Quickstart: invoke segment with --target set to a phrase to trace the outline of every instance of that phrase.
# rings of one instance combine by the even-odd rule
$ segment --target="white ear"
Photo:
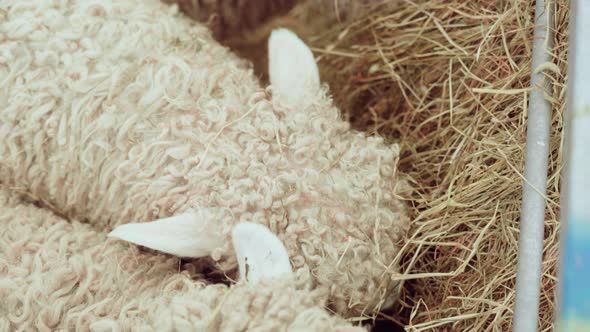
[[[273,88],[273,94],[286,104],[292,107],[304,107],[309,98],[320,89],[320,84],[319,72],[313,54],[306,44],[295,34],[289,30],[285,29],[277,29],[272,32],[268,41],[268,48],[269,74],[270,82]]]
[[[211,220],[211,214],[204,210],[200,210],[201,213],[187,213],[172,217],[144,223],[135,223],[122,225],[114,229],[108,236],[116,238],[153,249],[182,257],[202,257],[210,255],[213,250],[223,245],[223,237],[221,233],[221,228],[216,226],[215,220]]]
[[[292,274],[292,270],[287,251],[283,244],[269,229],[262,225],[248,222],[242,222],[234,226],[232,233],[233,243],[239,266],[240,278],[253,284],[264,279],[272,279],[278,277]]]

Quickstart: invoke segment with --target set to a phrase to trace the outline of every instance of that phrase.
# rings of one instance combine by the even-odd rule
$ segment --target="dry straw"
[[[508,331],[511,326],[513,306],[526,126],[527,95],[530,76],[534,2],[523,0],[489,1],[430,0],[372,2],[351,12],[341,5],[339,15],[317,15],[317,2],[297,8],[284,23],[307,37],[318,57],[324,80],[329,83],[337,103],[355,126],[371,133],[377,132],[402,144],[402,168],[414,187],[408,202],[413,208],[413,220],[404,251],[402,275],[387,276],[406,280],[400,306],[392,313],[374,315],[404,324],[410,331]],[[559,216],[559,173],[561,169],[562,127],[565,93],[569,1],[556,0],[553,28],[555,34],[552,61],[539,68],[553,84],[552,94],[548,96],[553,108],[545,241],[540,317],[540,330],[552,329],[558,243],[557,237]]]

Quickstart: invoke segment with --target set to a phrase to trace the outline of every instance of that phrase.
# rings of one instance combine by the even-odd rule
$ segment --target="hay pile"
[[[392,313],[375,313],[376,318],[394,321],[412,331],[510,331],[512,317],[526,131],[527,101],[530,80],[534,2],[526,0],[468,1],[450,0],[351,1],[309,0],[295,8],[288,17],[274,20],[265,26],[225,40],[226,44],[253,61],[256,68],[264,76],[266,39],[272,27],[281,26],[294,30],[313,46],[322,71],[322,79],[329,84],[336,101],[355,128],[383,135],[402,144],[402,167],[415,189],[408,201],[413,208],[414,218],[402,259],[403,273],[392,277],[406,280],[400,306]],[[565,87],[567,56],[569,0],[556,0],[552,28],[554,32],[553,62],[544,66],[546,77],[553,82],[553,93],[547,97],[553,105],[553,121],[547,201],[543,283],[540,318],[540,331],[552,329],[558,248],[557,237],[559,221],[559,173],[561,169],[562,117],[565,106]]]
[[[329,83],[336,100],[356,128],[379,133],[401,143],[403,152],[402,167],[416,189],[408,203],[413,207],[414,218],[403,258],[403,275],[397,277],[407,280],[400,307],[389,315],[380,315],[405,325],[411,331],[446,330],[506,331],[510,329],[513,305],[526,130],[527,94],[530,79],[534,2],[523,0],[491,1],[427,0],[415,1],[407,0],[372,4],[349,21],[337,24],[337,20],[318,22],[312,6],[297,8],[290,19],[303,23],[300,33],[307,33],[307,41],[315,46],[324,80]],[[543,283],[539,329],[548,330],[552,328],[558,245],[556,237],[559,223],[559,173],[561,168],[562,116],[564,112],[569,1],[557,0],[555,4],[553,62],[543,67],[547,77],[555,84],[550,99],[554,109],[547,201]]]

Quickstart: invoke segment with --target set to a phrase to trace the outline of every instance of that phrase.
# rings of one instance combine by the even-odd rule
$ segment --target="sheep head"
[[[231,223],[246,221],[266,225],[283,240],[295,268],[307,270],[314,287],[323,287],[329,295],[331,305],[339,312],[359,312],[392,305],[399,284],[391,280],[395,273],[399,242],[407,223],[404,206],[396,195],[401,186],[397,174],[398,146],[384,143],[383,139],[351,130],[321,85],[317,66],[311,51],[294,33],[284,29],[274,30],[269,39],[269,71],[273,98],[265,104],[268,111],[246,126],[259,130],[259,136],[248,141],[233,137],[241,156],[233,162],[248,168],[231,174],[227,169],[232,160],[226,162],[227,186],[214,194],[213,204],[196,208],[179,215],[155,221],[121,225],[113,230],[111,236],[164,252],[185,257],[229,256],[227,237],[232,228]],[[237,254],[241,272],[246,264],[241,259],[247,256]],[[230,215],[230,226],[221,221],[221,215]],[[234,245],[244,244],[239,233],[234,239]]]

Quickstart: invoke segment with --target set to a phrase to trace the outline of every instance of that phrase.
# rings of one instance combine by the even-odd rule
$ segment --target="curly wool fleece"
[[[48,210],[23,201],[17,194],[0,187],[0,224],[3,230],[0,240],[0,331],[137,331],[323,331],[362,332],[363,328],[351,326],[341,318],[331,315],[321,307],[314,305],[314,293],[296,290],[284,284],[287,280],[255,285],[239,283],[229,288],[222,284],[208,284],[200,281],[195,282],[187,270],[177,274],[178,260],[172,257],[131,250],[122,243],[104,246],[106,232],[98,232],[89,225],[63,219]]]
[[[234,271],[236,264],[229,235],[233,225],[242,220],[264,224],[284,242],[297,275],[307,280],[310,287],[324,291],[331,309],[346,316],[389,304],[396,298],[399,282],[391,280],[399,242],[408,221],[403,204],[396,198],[400,187],[397,174],[398,147],[354,131],[342,119],[323,88],[307,95],[305,107],[289,106],[262,88],[247,64],[214,41],[206,28],[181,16],[176,9],[156,1],[50,1],[24,0],[4,3],[0,15],[0,181],[36,196],[62,215],[88,222],[101,229],[178,215],[188,211],[202,212],[190,232],[176,232],[193,237],[196,244],[222,235],[215,249],[206,252],[226,272]],[[152,248],[180,255],[182,251]]]

